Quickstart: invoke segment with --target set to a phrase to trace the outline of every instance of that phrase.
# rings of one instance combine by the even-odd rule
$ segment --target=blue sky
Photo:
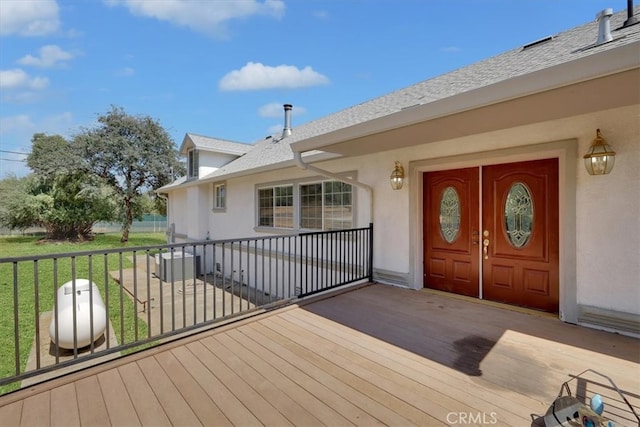
[[[0,179],[11,173],[21,177],[30,171],[22,161],[30,150],[33,133],[59,134],[67,138],[96,124],[96,118],[109,111],[112,105],[123,108],[128,114],[153,117],[167,130],[179,147],[186,132],[249,143],[281,130],[283,123],[282,103],[293,103],[292,127],[444,73],[595,19],[597,12],[610,7],[616,12],[626,8],[627,0],[200,0],[0,0]]]

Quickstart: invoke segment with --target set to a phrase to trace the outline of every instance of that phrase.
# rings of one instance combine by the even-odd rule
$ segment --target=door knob
[[[488,248],[490,243],[489,239],[486,239],[486,237],[483,241],[483,250],[484,258],[485,260],[489,258],[488,253]]]

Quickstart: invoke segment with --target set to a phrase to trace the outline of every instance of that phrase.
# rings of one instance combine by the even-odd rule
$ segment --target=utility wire
[[[20,154],[18,155],[29,155],[30,153],[19,152],[13,151],[4,150],[0,150],[1,153]]]
[[[20,162],[24,162],[27,160],[21,159],[12,159],[4,158],[0,158],[1,161],[11,161]]]

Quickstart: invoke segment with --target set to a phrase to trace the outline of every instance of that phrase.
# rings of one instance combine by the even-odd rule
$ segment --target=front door
[[[482,298],[557,313],[559,305],[558,190],[558,159],[533,161],[427,173],[424,176],[424,286],[470,296],[480,296],[480,277],[482,277]],[[476,177],[481,173],[482,186]]]
[[[468,168],[449,171],[432,172],[424,175],[425,203],[424,207],[425,257],[425,286],[436,289],[474,297],[479,297],[479,195],[478,191],[479,181],[479,168]]]

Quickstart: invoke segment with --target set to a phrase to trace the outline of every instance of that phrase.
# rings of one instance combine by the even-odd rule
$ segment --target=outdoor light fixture
[[[613,168],[615,161],[615,153],[611,147],[601,135],[600,129],[597,129],[597,134],[595,139],[594,139],[590,148],[584,156],[585,167],[590,175],[602,175],[610,173]]]
[[[398,190],[402,188],[404,180],[405,175],[404,174],[404,169],[402,165],[399,161],[395,161],[395,166],[393,171],[390,176],[390,185],[394,190]]]

